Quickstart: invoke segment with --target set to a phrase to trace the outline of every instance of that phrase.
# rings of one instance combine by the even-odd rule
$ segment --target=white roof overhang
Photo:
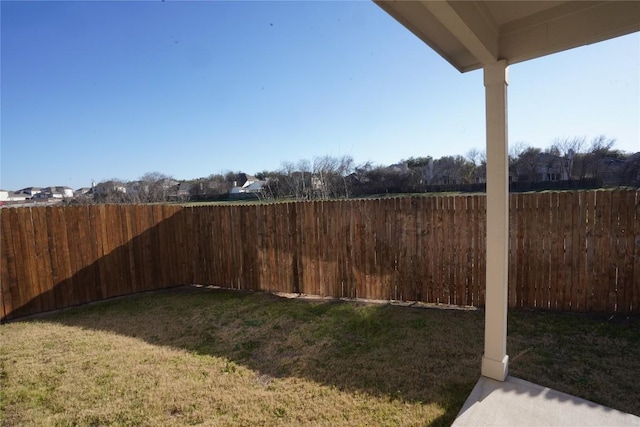
[[[373,0],[380,7],[437,52],[457,69],[462,72],[474,70],[499,60],[506,60],[508,65],[635,32],[640,30],[640,1],[427,1]]]

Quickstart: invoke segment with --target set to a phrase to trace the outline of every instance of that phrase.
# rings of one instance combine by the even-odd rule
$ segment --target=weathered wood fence
[[[122,295],[185,284],[208,284],[231,288],[348,297],[483,306],[485,289],[485,197],[476,195],[222,206],[182,207],[171,205],[107,205],[2,209],[1,214],[0,318],[8,319]],[[640,312],[640,191],[584,191],[510,195],[509,306],[569,311]]]

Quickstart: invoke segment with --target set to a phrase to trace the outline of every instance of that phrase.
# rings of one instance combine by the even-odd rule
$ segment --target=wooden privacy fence
[[[485,293],[485,196],[475,195],[221,206],[183,207],[172,205],[106,205],[5,209],[1,210],[1,319],[8,319],[122,295],[185,284],[208,284],[231,288],[345,297],[483,306]],[[510,195],[509,306],[572,311],[616,312],[640,312],[640,191],[584,191]]]

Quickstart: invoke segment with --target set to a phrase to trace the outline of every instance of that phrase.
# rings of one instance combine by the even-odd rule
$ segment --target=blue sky
[[[285,162],[325,155],[351,155],[357,163],[391,164],[414,155],[440,157],[484,148],[484,91],[481,71],[461,74],[370,1],[338,2],[19,2],[1,1],[1,129],[0,188],[14,190],[29,186],[65,185],[77,188],[111,178],[135,180],[146,172],[157,171],[185,180],[230,170],[250,173],[277,169]],[[629,152],[640,151],[640,36],[636,34],[511,66],[509,94],[509,143],[522,142],[545,149],[558,137],[584,136],[590,139],[601,134],[617,139],[617,148]]]

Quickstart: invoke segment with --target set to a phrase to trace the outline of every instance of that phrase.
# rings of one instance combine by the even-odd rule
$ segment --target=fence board
[[[626,191],[628,192],[621,192],[621,226],[623,226],[623,236],[621,239],[622,252],[620,258],[620,264],[619,277],[623,290],[618,301],[617,311],[630,312],[634,285],[633,278],[633,254],[635,242],[634,228],[635,214],[635,193]]]
[[[612,238],[611,247],[611,261],[609,269],[609,279],[608,312],[615,312],[617,307],[617,303],[621,295],[624,295],[624,291],[620,288],[623,286],[619,272],[620,268],[620,261],[623,254],[623,245],[624,235],[623,237],[624,221],[623,217],[624,212],[622,192],[618,191],[612,191],[611,218],[611,234]]]
[[[539,199],[539,206],[538,213],[543,217],[542,226],[542,244],[543,262],[542,275],[540,283],[541,302],[539,306],[547,310],[551,305],[551,293],[550,289],[551,267],[551,256],[552,252],[551,247],[553,237],[551,234],[551,220],[552,210],[551,193],[541,193]]]
[[[592,311],[595,304],[596,283],[597,279],[594,273],[595,244],[596,234],[598,225],[596,222],[596,200],[595,193],[586,193],[585,196],[587,215],[585,250],[585,260],[586,290],[584,311]]]
[[[484,203],[485,197],[474,196],[474,212],[473,216],[474,220],[473,232],[474,236],[473,255],[473,274],[474,278],[473,289],[473,305],[479,307],[484,304],[484,300],[481,300],[482,297],[481,292],[484,288],[485,278],[485,271],[482,262],[486,253],[484,229],[485,229],[485,218]]]
[[[26,309],[28,314],[36,313],[43,310],[42,301],[36,297],[40,294],[38,267],[33,240],[34,234],[31,209],[28,208],[18,213],[18,219],[19,223],[18,232],[18,238],[17,242],[20,248],[17,252],[23,259],[22,265],[25,270],[22,275],[21,281],[26,290],[26,302],[30,303]]]
[[[562,306],[562,302],[561,293],[564,280],[564,271],[565,267],[564,258],[564,240],[562,232],[562,226],[564,219],[563,211],[561,210],[560,193],[552,193],[551,197],[552,205],[551,209],[552,213],[551,217],[550,232],[553,239],[551,245],[551,273],[550,278],[551,298],[550,309],[555,310],[560,310]]]
[[[11,230],[6,236],[10,236],[15,256],[14,260],[15,264],[15,289],[12,288],[13,306],[17,316],[22,316],[30,314],[25,306],[31,299],[33,285],[30,281],[30,271],[27,262],[29,261],[23,248],[20,237],[22,233],[18,221],[23,221],[19,211],[9,210],[6,214],[10,219],[10,224],[12,224]]]
[[[1,294],[3,309],[2,318],[11,318],[13,313],[17,312],[21,300],[19,293],[20,289],[18,285],[16,266],[16,255],[13,243],[13,235],[11,216],[11,211],[4,210],[0,212],[0,231],[2,235],[0,251],[0,260],[2,263],[0,270],[0,278]]]
[[[48,235],[46,225],[45,210],[41,209],[35,209],[31,211],[34,235],[34,246],[40,284],[38,291],[38,298],[42,299],[42,311],[49,311],[55,309],[55,302],[53,292],[54,283],[51,273],[51,259],[49,249]]]
[[[630,312],[640,312],[640,190],[639,190],[634,193],[634,210],[633,208],[634,216],[634,250],[632,251],[633,265],[633,288]]]
[[[599,311],[606,311],[609,306],[609,292],[610,288],[615,288],[615,283],[610,283],[611,272],[612,268],[611,250],[611,246],[614,242],[612,238],[611,228],[612,220],[612,193],[608,191],[603,192],[599,192],[598,197],[601,202],[602,212],[602,218],[604,231],[601,237],[601,241],[598,247],[600,250],[599,262],[602,268],[599,276],[602,280],[600,290],[600,306]]]
[[[429,225],[426,219],[426,212],[428,199],[423,197],[416,197],[416,207],[414,212],[416,227],[416,259],[417,283],[418,295],[417,300],[423,302],[430,301],[430,297],[431,293],[429,287],[427,261],[429,255],[428,248],[428,238],[427,236]],[[383,254],[381,258],[382,263],[386,259]]]

